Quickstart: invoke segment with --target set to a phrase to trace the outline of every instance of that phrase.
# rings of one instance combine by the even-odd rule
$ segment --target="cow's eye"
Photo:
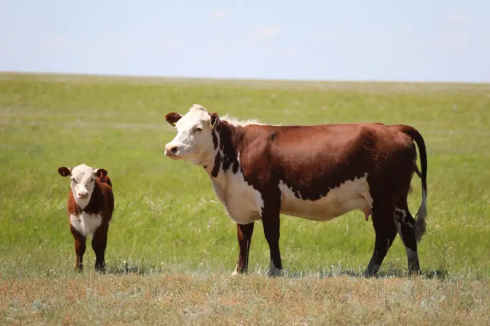
[[[196,127],[195,131],[197,132],[201,132],[202,130],[202,128],[200,127]]]
[[[76,185],[77,181],[73,178],[72,179],[72,180]]]

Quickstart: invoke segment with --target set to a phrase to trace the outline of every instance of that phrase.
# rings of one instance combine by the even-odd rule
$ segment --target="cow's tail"
[[[415,171],[417,175],[421,178],[422,190],[422,202],[416,215],[415,232],[416,238],[419,243],[421,241],[422,237],[426,230],[426,222],[425,220],[427,216],[427,155],[426,150],[425,143],[422,136],[415,128],[408,126],[401,126],[401,131],[411,137],[412,140],[417,144],[419,151],[420,155],[421,167],[421,171],[419,171],[415,163]]]

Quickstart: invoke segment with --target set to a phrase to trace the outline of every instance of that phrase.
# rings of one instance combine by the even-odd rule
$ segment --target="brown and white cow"
[[[376,236],[374,252],[365,272],[368,276],[376,274],[397,234],[401,236],[407,252],[409,271],[419,271],[417,245],[425,231],[427,187],[426,189],[427,161],[424,140],[417,130],[407,125],[359,124],[329,124],[309,126],[277,126],[260,124],[253,121],[244,123],[209,112],[201,106],[196,104],[183,116],[174,112],[166,114],[166,121],[177,128],[177,136],[165,146],[165,155],[172,159],[188,161],[204,168],[210,177],[216,194],[225,207],[229,215],[237,224],[238,241],[240,250],[235,273],[247,272],[250,245],[255,221],[262,219],[266,239],[270,248],[270,275],[277,275],[282,268],[279,245],[280,229],[280,213],[319,221],[327,221],[356,209],[363,211],[367,218],[371,214]],[[409,212],[407,198],[413,173],[418,170],[415,163],[417,154],[414,140],[418,145],[421,158],[421,172],[423,199],[415,220]]]
[[[105,271],[105,254],[109,224],[114,208],[114,200],[111,181],[107,171],[104,169],[95,169],[83,164],[72,169],[65,167],[58,168],[59,174],[64,177],[71,176],[71,191],[69,192],[67,209],[70,223],[70,229],[75,241],[75,245],[76,261],[75,270],[83,271],[83,258],[86,248],[86,239],[88,235],[92,235],[92,247],[96,255],[95,269],[98,271]]]

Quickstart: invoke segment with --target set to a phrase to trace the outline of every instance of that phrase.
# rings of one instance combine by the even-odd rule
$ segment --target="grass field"
[[[92,324],[96,321],[106,324],[192,324],[196,322],[206,324],[392,324],[490,324],[490,221],[487,213],[490,199],[490,85],[236,81],[0,74],[0,305],[0,324]],[[266,278],[269,253],[260,223],[256,229],[251,248],[249,275],[231,278],[237,256],[236,228],[214,196],[208,176],[196,166],[164,158],[164,145],[174,137],[174,131],[163,119],[169,111],[186,112],[194,102],[222,115],[228,113],[240,119],[257,118],[266,124],[302,124],[362,122],[404,123],[416,127],[425,138],[428,152],[428,208],[427,233],[418,248],[423,275],[414,280],[406,277],[406,255],[401,240],[396,240],[382,267],[385,277],[367,280],[356,276],[368,263],[374,246],[374,230],[360,212],[353,212],[326,224],[283,216],[280,242],[285,272],[281,279]],[[106,255],[109,273],[101,276],[93,273],[94,253],[87,249],[84,275],[73,274],[75,258],[66,212],[66,199],[70,184],[56,173],[59,166],[74,166],[82,163],[107,169],[113,181],[116,204]],[[412,213],[420,206],[420,180],[414,177],[414,190],[409,199]]]

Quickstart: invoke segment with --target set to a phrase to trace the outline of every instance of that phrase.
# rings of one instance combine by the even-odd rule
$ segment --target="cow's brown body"
[[[414,128],[402,125],[388,126],[381,124],[358,124],[299,126],[275,126],[255,124],[243,125],[219,119],[216,114],[211,114],[210,121],[214,150],[209,159],[202,159],[203,166],[211,177],[216,194],[225,206],[229,214],[237,223],[240,252],[236,272],[247,271],[249,249],[255,220],[259,219],[263,221],[264,232],[270,247],[271,259],[271,274],[283,268],[279,247],[280,225],[279,217],[281,213],[317,220],[325,221],[355,209],[362,209],[367,216],[371,214],[376,236],[374,253],[366,271],[367,276],[376,274],[398,231],[406,247],[410,270],[419,270],[417,242],[425,231],[427,162],[424,141]],[[413,173],[417,170],[415,163],[417,155],[414,140],[420,148],[422,170],[421,174],[424,199],[417,222],[410,214],[407,203],[407,198]],[[179,154],[171,142],[167,148],[167,155]],[[245,183],[254,190],[249,192],[245,186],[237,187],[237,183]],[[239,207],[240,200],[245,204]]]

